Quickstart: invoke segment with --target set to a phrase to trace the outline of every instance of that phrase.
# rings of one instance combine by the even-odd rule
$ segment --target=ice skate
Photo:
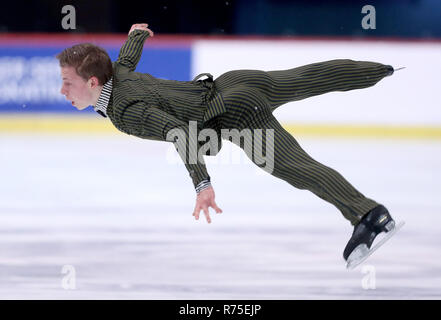
[[[388,65],[386,66],[387,70],[386,76],[390,76],[394,74],[394,72],[407,68],[405,67],[393,68],[392,66]]]
[[[353,269],[364,261],[377,249],[395,234],[404,224],[403,222],[396,224],[390,215],[388,211],[383,205],[379,205],[366,214],[355,228],[351,238],[346,246],[343,255],[347,263],[347,269]],[[384,235],[384,237],[375,243],[373,247],[371,246],[378,235]]]

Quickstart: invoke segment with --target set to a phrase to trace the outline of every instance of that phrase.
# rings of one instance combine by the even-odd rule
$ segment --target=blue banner
[[[0,45],[0,112],[79,112],[60,92],[61,84],[60,66],[55,56],[65,48],[61,47],[49,47],[45,48],[25,47],[10,47]],[[137,72],[148,73],[158,78],[178,80],[190,80],[191,74],[191,47],[180,47],[175,48],[171,47],[163,48],[144,48],[143,54],[136,70]],[[117,59],[119,52],[119,48],[102,46],[109,54],[112,61]],[[90,107],[85,110],[90,112],[94,109]]]

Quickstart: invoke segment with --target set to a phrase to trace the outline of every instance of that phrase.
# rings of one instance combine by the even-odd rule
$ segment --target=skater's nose
[[[67,96],[67,91],[64,85],[62,85],[60,89],[60,93],[65,96]]]

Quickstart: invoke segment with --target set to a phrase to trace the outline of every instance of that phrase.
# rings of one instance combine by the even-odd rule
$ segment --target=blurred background
[[[440,238],[441,194],[441,0],[343,1],[232,0],[192,1],[27,1],[17,0],[2,3],[0,22],[0,298],[23,298],[260,299],[402,299],[440,299],[441,286]],[[217,157],[205,159],[223,215],[212,216],[213,224],[193,220],[195,194],[190,178],[171,144],[137,139],[118,132],[109,122],[89,108],[79,113],[60,93],[61,84],[60,71],[55,55],[67,47],[84,41],[103,46],[114,61],[132,24],[147,22],[156,36],[147,40],[137,70],[163,79],[188,80],[205,71],[217,76],[231,69],[281,70],[332,59],[368,60],[404,68],[371,88],[326,94],[282,106],[274,114],[313,158],[335,169],[367,196],[386,205],[396,219],[407,223],[399,234],[368,260],[378,280],[375,290],[363,287],[363,269],[348,273],[341,256],[353,229],[335,208],[306,191],[298,190],[255,167],[235,146],[226,143]]]
[[[374,0],[369,2],[358,0],[221,0],[205,1],[201,0],[185,1],[172,0],[154,1],[145,1],[130,5],[123,1],[102,0],[98,1],[73,0],[69,1],[53,1],[49,0],[31,1],[20,0],[6,3],[0,15],[0,32],[64,32],[60,23],[61,8],[66,5],[72,5],[77,8],[77,28],[75,32],[124,33],[135,21],[148,21],[158,34],[218,34],[233,35],[340,36],[419,38],[441,38],[440,14],[441,2],[434,0]],[[363,32],[360,28],[360,18],[361,8],[366,5],[372,5],[376,8],[378,25],[377,29]]]

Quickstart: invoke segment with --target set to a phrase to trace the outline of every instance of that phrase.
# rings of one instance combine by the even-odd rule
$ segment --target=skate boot
[[[387,71],[386,76],[390,76],[393,75],[394,71],[394,69],[391,65],[387,65],[386,67]]]
[[[352,236],[344,250],[343,256],[347,263],[347,268],[352,269],[364,261],[379,247],[385,242],[400,228],[405,224],[402,222],[397,226],[388,211],[383,205],[379,205],[366,214],[362,219],[355,227]],[[384,233],[388,234],[374,247],[372,249],[371,247],[375,239],[380,233]]]
[[[394,72],[404,69],[406,68],[404,67],[394,68],[390,65],[386,65],[386,73],[385,77],[390,76],[394,74]]]

